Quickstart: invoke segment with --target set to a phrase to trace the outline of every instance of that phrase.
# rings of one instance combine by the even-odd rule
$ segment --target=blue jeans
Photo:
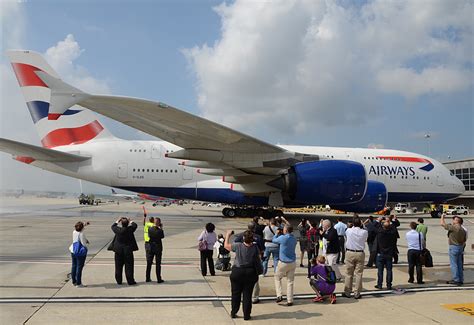
[[[271,254],[272,256],[273,254],[273,263],[274,271],[276,274],[277,268],[277,266],[279,258],[279,246],[275,247],[266,247],[264,252],[263,271],[263,275],[266,275],[268,268],[268,262]]]
[[[377,285],[382,288],[383,278],[383,274],[384,268],[385,266],[387,270],[386,281],[387,287],[391,287],[392,283],[393,276],[392,267],[392,259],[393,257],[391,255],[377,254],[376,259],[376,263],[378,270]]]
[[[449,251],[450,265],[452,276],[452,280],[456,282],[463,282],[464,278],[463,277],[463,272],[462,268],[463,264],[462,260],[463,254],[463,246],[461,245],[449,245]]]
[[[82,272],[85,262],[87,256],[77,257],[76,257],[72,254],[71,253],[72,261],[71,277],[73,285],[81,285],[82,283]]]

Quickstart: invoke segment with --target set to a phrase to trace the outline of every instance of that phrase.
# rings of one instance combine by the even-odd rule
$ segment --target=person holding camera
[[[211,276],[215,276],[215,271],[213,257],[213,253],[214,245],[217,241],[217,237],[215,231],[215,225],[212,223],[207,223],[204,230],[201,233],[198,238],[198,249],[200,252],[200,260],[201,272],[202,276],[207,276],[207,264],[209,267],[209,271]]]
[[[148,228],[149,244],[149,248],[146,253],[147,266],[146,267],[146,282],[151,282],[151,270],[154,258],[156,265],[156,271],[157,283],[163,283],[164,281],[161,276],[161,264],[163,247],[162,244],[162,240],[164,237],[163,225],[160,218],[154,218],[154,225]]]
[[[338,235],[336,230],[332,225],[331,221],[328,219],[322,220],[322,229],[320,230],[320,234],[326,242],[326,249],[325,254],[326,260],[326,264],[330,266],[335,271],[338,281],[342,280],[342,275],[336,263],[338,255],[340,252],[340,248]]]
[[[230,277],[231,287],[231,317],[236,318],[239,310],[241,301],[244,315],[244,320],[251,320],[252,300],[252,294],[255,284],[258,280],[258,275],[262,273],[263,271],[260,255],[260,251],[256,243],[254,243],[254,233],[248,230],[243,233],[243,242],[230,244],[230,237],[235,233],[232,231],[227,231],[224,244],[225,249],[235,252],[235,258]]]
[[[296,268],[296,254],[295,252],[297,241],[293,234],[293,226],[287,222],[282,230],[278,229],[276,234],[273,238],[272,242],[280,245],[278,269],[275,274],[275,285],[277,298],[275,302],[279,303],[283,300],[282,295],[282,288],[281,281],[283,277],[287,277],[287,306],[293,306],[294,277]]]
[[[85,287],[82,283],[82,272],[85,262],[87,255],[87,250],[89,242],[85,235],[83,231],[85,226],[89,225],[89,222],[82,222],[80,221],[75,224],[75,229],[72,235],[73,240],[71,245],[69,249],[71,253],[72,262],[71,277],[73,285],[79,288]]]
[[[463,273],[463,252],[467,237],[467,234],[462,225],[461,217],[457,216],[453,217],[453,221],[452,224],[446,224],[445,218],[445,214],[442,214],[440,221],[440,225],[445,229],[448,230],[448,237],[449,251],[450,267],[452,276],[452,280],[448,281],[447,280],[447,284],[462,285],[464,280]]]
[[[112,231],[116,234],[113,242],[112,249],[115,253],[114,257],[115,261],[115,277],[117,284],[121,285],[122,283],[123,269],[125,265],[125,273],[128,285],[136,285],[136,282],[134,278],[134,257],[133,252],[138,250],[138,246],[134,234],[137,228],[137,224],[129,219],[131,218],[121,217],[111,227]]]

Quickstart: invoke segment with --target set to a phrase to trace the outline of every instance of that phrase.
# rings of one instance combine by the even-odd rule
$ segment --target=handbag
[[[203,251],[207,250],[208,245],[207,244],[207,240],[204,239],[206,237],[207,237],[205,233],[203,236],[203,237],[204,238],[198,242],[198,249],[199,251]]]
[[[425,267],[433,267],[433,259],[431,254],[429,250],[425,248],[424,250],[423,248],[421,255],[422,259],[422,263],[423,263]]]
[[[425,248],[423,248],[422,249],[421,243],[421,234],[419,234],[419,240],[421,251],[420,258],[422,266],[423,265],[426,267],[433,267],[433,261],[432,256],[429,250]]]
[[[107,248],[108,251],[113,251],[116,238],[116,235],[115,235]]]
[[[264,271],[262,262],[259,256],[260,252],[257,246],[257,245],[254,244],[254,246],[256,250],[256,258],[254,263],[254,267],[257,274],[258,275],[259,275],[263,274],[263,270]]]
[[[82,245],[82,244],[79,239],[76,243],[75,241],[72,246],[73,246],[72,253],[75,257],[83,257],[87,255],[87,251],[88,252],[86,247]]]

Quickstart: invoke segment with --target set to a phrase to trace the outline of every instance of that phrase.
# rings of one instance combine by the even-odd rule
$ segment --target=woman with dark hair
[[[72,237],[73,241],[69,249],[71,253],[72,262],[71,277],[73,285],[79,288],[85,287],[82,283],[82,272],[85,262],[87,255],[87,249],[89,242],[86,237],[83,231],[85,226],[89,225],[89,222],[84,222],[86,223],[80,221],[75,224],[75,229],[73,232]]]
[[[200,254],[201,272],[203,276],[207,276],[207,268],[206,259],[209,266],[209,271],[212,277],[215,273],[213,258],[213,253],[214,245],[217,240],[217,237],[214,231],[215,229],[215,225],[211,223],[207,223],[204,229],[198,238],[198,243],[199,241],[198,247]]]
[[[263,272],[263,269],[260,258],[260,252],[258,247],[254,242],[254,235],[252,231],[248,230],[243,233],[243,242],[230,244],[230,237],[233,233],[233,231],[227,231],[224,246],[227,250],[232,251],[236,254],[230,277],[231,285],[231,317],[236,319],[236,315],[240,307],[241,299],[243,308],[244,320],[251,320],[252,298],[252,292],[256,282],[258,281],[258,275]]]

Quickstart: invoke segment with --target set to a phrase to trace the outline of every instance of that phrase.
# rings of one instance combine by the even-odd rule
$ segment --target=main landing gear
[[[223,216],[228,217],[256,217],[254,216],[262,217],[266,219],[276,217],[280,217],[284,215],[283,211],[278,209],[274,209],[252,208],[231,208],[227,207],[222,210]]]

